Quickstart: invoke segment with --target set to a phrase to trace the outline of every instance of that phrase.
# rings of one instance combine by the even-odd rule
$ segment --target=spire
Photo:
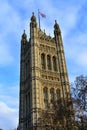
[[[36,17],[34,16],[34,12],[32,12],[31,20],[30,25],[31,29],[35,28],[36,27],[37,27]]]
[[[61,34],[61,31],[59,26],[56,20],[55,19],[54,30],[54,34],[58,34],[56,35]]]
[[[32,12],[31,22],[36,22],[36,17],[34,16],[34,12]]]
[[[25,40],[27,39],[27,36],[24,29],[24,33],[22,35],[22,39]]]

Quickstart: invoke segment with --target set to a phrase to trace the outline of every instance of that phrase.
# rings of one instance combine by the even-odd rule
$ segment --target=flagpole
[[[38,10],[38,16],[39,26],[39,30],[40,28],[40,20],[39,9]]]

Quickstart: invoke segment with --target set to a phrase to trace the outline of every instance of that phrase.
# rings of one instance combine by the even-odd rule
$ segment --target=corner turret
[[[32,12],[31,22],[30,25],[32,28],[36,27],[37,23],[36,22],[36,17],[34,16],[34,12]]]
[[[36,24],[36,17],[34,16],[34,12],[32,12],[31,22],[35,22]]]
[[[36,39],[38,33],[36,32],[38,32],[37,27],[37,23],[35,15],[34,17],[34,12],[33,12],[31,17],[30,28],[30,38],[32,42],[31,41],[31,45],[33,43],[35,43],[35,39]]]

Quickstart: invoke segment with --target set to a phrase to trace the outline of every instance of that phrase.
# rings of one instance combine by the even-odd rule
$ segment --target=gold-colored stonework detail
[[[60,29],[58,24],[55,21],[54,28],[54,35],[53,37],[46,35],[45,31],[43,32],[38,26],[36,18],[34,15],[34,13],[32,13],[32,15],[30,23],[30,37],[28,42],[27,35],[24,30],[24,32],[22,36],[21,42],[20,69],[20,94],[19,113],[19,123],[18,130],[44,130],[46,124],[44,122],[44,125],[40,123],[41,124],[38,124],[38,120],[39,118],[43,119],[43,117],[40,117],[39,112],[42,112],[47,109],[47,105],[48,101],[50,104],[51,100],[50,98],[54,96],[56,100],[58,89],[60,93],[60,97],[59,98],[63,97],[64,98],[66,97],[67,93],[70,95],[70,88],[68,78],[64,53],[64,50],[62,41],[62,37]],[[51,130],[50,128],[47,129]],[[51,125],[50,123],[49,127]]]
[[[55,55],[56,48],[54,47],[49,46],[41,44],[40,45],[40,51],[43,52],[49,53],[50,51],[53,55],[54,52]]]

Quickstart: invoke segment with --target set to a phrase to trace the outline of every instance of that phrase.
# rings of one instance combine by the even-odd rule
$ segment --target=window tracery
[[[45,63],[45,54],[41,54],[41,68],[44,69],[46,68]]]
[[[48,70],[51,70],[51,59],[50,55],[47,55],[47,64]]]
[[[44,107],[47,108],[48,108],[48,89],[46,88],[43,89],[44,102]]]
[[[56,71],[57,71],[57,67],[56,58],[57,57],[53,56],[53,70]]]
[[[54,89],[52,87],[50,90],[50,97],[51,103],[54,99]]]
[[[60,89],[57,89],[56,92],[56,96],[57,100],[60,98],[61,94],[60,93]]]

